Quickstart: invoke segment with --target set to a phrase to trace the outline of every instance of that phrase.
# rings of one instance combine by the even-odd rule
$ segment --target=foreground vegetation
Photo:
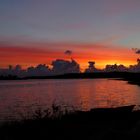
[[[93,109],[89,111],[83,112],[85,111],[74,111],[68,112],[67,110],[63,110],[63,112],[59,106],[55,106],[54,105],[52,113],[48,108],[47,110],[43,110],[39,109],[35,111],[31,118],[24,118],[23,120],[6,123],[2,126],[0,128],[0,140],[20,140],[37,139],[42,140],[46,139],[55,140],[60,140],[83,139],[87,139],[85,140],[92,139],[97,140],[108,139],[112,140],[125,139],[140,139],[140,111],[132,111],[133,106],[110,109]]]

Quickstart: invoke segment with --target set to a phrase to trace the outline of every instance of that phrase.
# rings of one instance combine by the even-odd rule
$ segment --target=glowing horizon
[[[68,43],[64,43],[60,42],[56,43],[57,42],[53,43],[48,42],[50,43],[37,43],[19,44],[18,45],[14,44],[11,45],[9,42],[9,44],[1,43],[0,46],[0,60],[2,60],[0,63],[0,67],[6,67],[9,65],[15,65],[19,64],[25,68],[29,67],[30,66],[35,66],[38,64],[44,64],[51,65],[51,62],[57,59],[61,59],[68,60],[71,58],[75,59],[80,65],[82,70],[88,67],[88,61],[95,61],[96,63],[96,67],[99,68],[103,68],[108,64],[122,64],[126,66],[132,65],[136,64],[136,61],[138,57],[138,55],[133,52],[132,49],[118,46],[106,45],[100,43],[92,44],[88,44]],[[69,50],[70,48],[72,53],[72,54],[67,56],[64,52],[66,51],[65,48]],[[53,48],[58,48],[58,51],[57,49]]]

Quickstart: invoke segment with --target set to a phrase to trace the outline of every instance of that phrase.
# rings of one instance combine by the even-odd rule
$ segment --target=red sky
[[[52,42],[54,43],[48,42],[50,43],[26,43],[22,44],[2,43],[0,45],[0,67],[7,67],[9,64],[14,65],[19,64],[23,66],[23,68],[25,68],[32,65],[33,66],[41,63],[50,64],[53,60],[58,59],[70,59],[71,57],[75,59],[80,65],[82,69],[86,68],[88,64],[88,61],[95,61],[96,63],[96,67],[101,68],[105,67],[106,64],[112,64],[116,63],[119,64],[123,64],[127,66],[131,64],[135,64],[138,56],[129,48],[120,46],[114,46],[110,44],[104,43],[103,42],[94,44],[86,44],[88,43],[82,44],[74,43]],[[71,50],[73,55],[69,56],[63,53],[67,50]]]

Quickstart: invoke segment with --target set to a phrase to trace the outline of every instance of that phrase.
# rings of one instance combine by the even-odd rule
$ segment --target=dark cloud
[[[140,49],[135,52],[138,54],[140,54]]]
[[[136,54],[140,54],[140,49],[136,48],[132,48],[132,49]]]
[[[72,55],[73,52],[71,50],[67,50],[63,53],[67,55]]]
[[[27,70],[27,75],[30,76],[44,76],[51,75],[51,71],[47,65],[43,64],[40,64],[35,67],[29,67]]]
[[[80,73],[80,67],[78,63],[74,60],[73,59],[70,61],[60,59],[56,59],[56,60],[52,62],[52,68],[51,68],[48,66],[44,64],[40,64],[35,67],[29,67],[25,70],[24,71],[20,65],[16,65],[15,67],[11,65],[10,64],[8,69],[0,69],[0,75],[6,76],[11,75],[15,75],[19,77],[34,76],[46,76],[62,74],[69,73]]]
[[[52,71],[54,74],[58,74],[71,73],[79,73],[80,71],[80,67],[78,63],[74,60],[73,59],[70,61],[63,60],[59,59],[56,60],[52,62],[52,67],[53,65]]]
[[[21,65],[17,65],[15,66],[9,65],[9,68],[5,69],[0,69],[0,76],[7,76],[12,75],[20,77],[35,76],[45,76],[56,75],[60,75],[68,73],[80,73],[80,65],[73,59],[69,60],[57,59],[54,61],[52,61],[51,67],[50,67],[45,64],[40,64],[35,67],[29,67],[25,70],[22,69]],[[93,61],[89,61],[89,66],[85,71],[86,73],[99,72],[111,72],[115,71],[128,72],[140,72],[140,59],[137,59],[137,64],[133,65],[128,66],[130,67],[126,67],[123,65],[116,65],[118,64],[110,65],[106,65],[105,69],[100,70],[95,67],[95,62]],[[140,50],[138,49],[134,49],[135,52],[139,54],[140,52]]]

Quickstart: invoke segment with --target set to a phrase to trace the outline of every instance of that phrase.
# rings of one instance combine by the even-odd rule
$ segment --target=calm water
[[[140,104],[140,87],[136,85],[131,85],[124,81],[103,79],[84,79],[82,80],[42,80],[8,81],[0,81],[0,119],[6,118],[10,116],[14,116],[29,113],[34,109],[39,108],[37,107],[45,108],[51,106],[52,103],[58,104],[63,106],[64,105],[73,106],[76,108],[83,110],[88,110],[92,108],[101,107],[113,107],[125,105],[136,104]]]

